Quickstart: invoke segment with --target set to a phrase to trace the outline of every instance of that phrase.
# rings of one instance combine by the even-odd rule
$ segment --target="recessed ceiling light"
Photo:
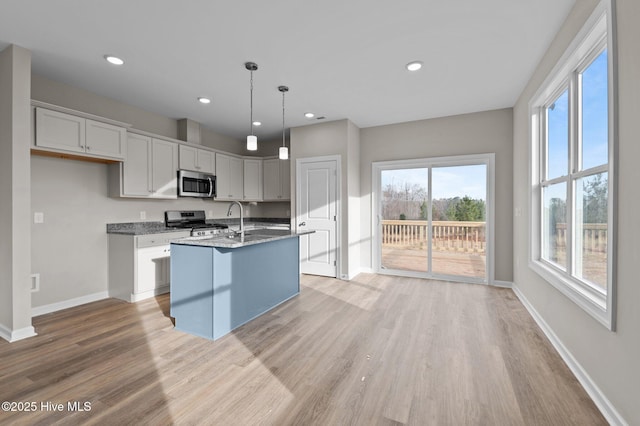
[[[412,71],[416,71],[422,68],[423,64],[422,62],[418,61],[414,61],[409,63],[406,65],[407,70]]]
[[[211,99],[206,97],[198,97],[198,101],[203,104],[207,104],[211,103]]]
[[[253,124],[255,126],[260,126],[262,123],[259,121],[254,121]]]
[[[303,115],[307,118],[313,118],[314,116],[314,114],[310,112],[307,112]]]
[[[124,64],[124,60],[118,57],[111,55],[105,55],[104,58],[110,63],[114,65],[122,65]]]

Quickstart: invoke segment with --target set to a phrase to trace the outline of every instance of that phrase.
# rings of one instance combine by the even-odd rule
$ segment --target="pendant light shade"
[[[254,135],[248,135],[246,139],[247,139],[247,144],[246,146],[247,150],[254,151],[258,150],[257,149],[257,137]]]
[[[250,71],[250,135],[247,136],[247,144],[246,148],[250,151],[257,151],[257,137],[253,133],[253,72],[258,69],[258,65],[253,62],[245,62],[245,68]]]
[[[279,159],[284,160],[285,160],[289,159],[289,155],[287,146],[283,146],[279,148]]]
[[[282,110],[283,116],[282,114],[283,119],[282,124],[282,145],[279,149],[279,160],[285,160],[289,159],[289,154],[285,139],[285,93],[290,89],[286,86],[279,86],[278,89],[282,94]]]

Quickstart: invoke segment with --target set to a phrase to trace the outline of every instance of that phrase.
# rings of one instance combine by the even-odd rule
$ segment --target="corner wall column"
[[[31,52],[15,45],[11,45],[0,53],[0,337],[11,342],[33,336],[35,332],[31,322],[31,299],[30,286],[31,264],[31,198],[30,153],[31,126],[30,111],[31,85]]]

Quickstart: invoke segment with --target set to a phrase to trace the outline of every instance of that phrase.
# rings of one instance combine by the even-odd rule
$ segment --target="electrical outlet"
[[[34,215],[34,223],[38,224],[43,223],[44,223],[44,216],[43,212],[35,212]]]
[[[291,216],[291,212],[288,208],[286,211],[286,216],[289,217]]]
[[[146,211],[140,211],[140,219],[142,220],[146,220]]]
[[[35,273],[30,275],[31,281],[31,287],[30,289],[32,293],[34,292],[38,292],[40,289],[40,275],[39,273]]]
[[[208,210],[207,214],[207,218],[212,219],[213,217],[213,210]]]

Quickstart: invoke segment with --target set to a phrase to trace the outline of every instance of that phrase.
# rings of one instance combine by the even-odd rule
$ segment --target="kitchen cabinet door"
[[[198,171],[209,174],[215,175],[215,156],[214,152],[200,149],[197,149],[197,161]]]
[[[258,159],[244,159],[243,162],[243,199],[246,201],[262,201],[263,195],[262,181],[263,177],[262,166],[262,160]]]
[[[280,160],[280,174],[281,196],[281,200],[291,200],[291,189],[290,166],[290,160]]]
[[[269,159],[263,161],[263,167],[264,171],[263,176],[263,189],[264,187],[263,197],[264,201],[284,201],[290,199],[290,173],[289,169],[290,165],[290,160]]]
[[[85,130],[86,120],[83,118],[55,111],[40,108],[36,108],[36,135],[35,139],[37,147],[51,148],[70,152],[81,153],[85,153],[85,141],[86,135]]]
[[[175,143],[158,139],[152,139],[152,146],[151,169],[153,198],[177,198],[177,180],[178,158],[178,145]]]
[[[216,153],[215,158],[215,164],[217,188],[217,194],[216,199],[223,200],[243,200],[243,160],[239,158],[229,156],[224,154]]]
[[[125,149],[126,131],[124,128],[105,123],[87,119],[85,128],[86,134],[86,153],[103,157],[111,157],[115,159],[123,159],[125,156]]]
[[[214,152],[185,145],[180,145],[179,150],[179,169],[188,170],[210,174],[215,174],[215,159]]]
[[[127,143],[127,159],[122,165],[122,195],[134,197],[150,197],[153,192],[151,185],[151,165],[150,161],[152,146],[152,140],[150,137],[129,133]]]
[[[179,145],[179,168],[183,170],[198,171],[197,160],[197,148],[192,147],[184,145]]]
[[[243,198],[244,185],[243,182],[243,171],[244,163],[242,159],[231,157],[230,160],[230,190],[232,199],[237,200],[242,200]]]

